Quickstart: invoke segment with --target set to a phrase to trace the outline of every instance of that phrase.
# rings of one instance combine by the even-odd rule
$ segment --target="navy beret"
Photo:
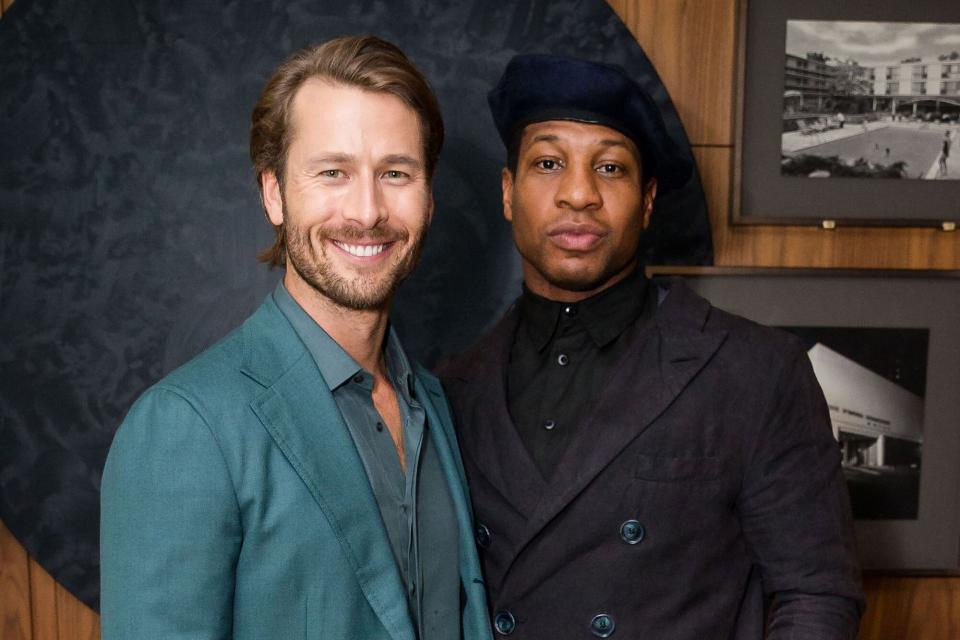
[[[688,155],[669,137],[659,109],[651,96],[619,66],[566,57],[540,54],[520,54],[511,59],[499,82],[487,96],[495,124],[505,145],[509,146],[514,135],[527,125],[548,120],[569,120],[606,126],[622,133],[635,142],[648,166],[643,171],[658,178],[658,195],[684,185],[691,175],[691,162]]]

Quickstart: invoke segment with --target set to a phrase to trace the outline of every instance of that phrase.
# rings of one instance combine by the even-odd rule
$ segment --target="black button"
[[[577,314],[577,307],[573,305],[568,305],[563,308],[563,313],[569,317],[575,317]]]
[[[364,378],[362,374],[358,374],[354,376],[353,381],[358,384],[363,382]]]
[[[553,420],[546,420],[543,425],[544,428],[549,431],[549,430],[553,430],[556,426],[556,422]]]
[[[476,528],[476,542],[478,546],[484,549],[489,548],[491,541],[491,535],[489,529],[483,524],[478,524]]]
[[[569,357],[565,354],[559,354],[557,358],[557,361],[560,366],[566,366],[569,362]]]
[[[494,624],[497,633],[501,635],[509,635],[516,629],[516,622],[514,616],[508,611],[501,611],[496,614]]]
[[[636,544],[643,540],[645,534],[645,530],[642,524],[636,520],[627,520],[620,526],[620,534],[623,540],[629,544]]]
[[[615,629],[615,622],[608,614],[599,614],[593,618],[590,625],[590,629],[593,634],[594,635],[601,638],[606,638],[612,635]]]
[[[376,430],[379,432],[381,432],[384,430],[384,426],[382,422],[377,422],[376,426]]]

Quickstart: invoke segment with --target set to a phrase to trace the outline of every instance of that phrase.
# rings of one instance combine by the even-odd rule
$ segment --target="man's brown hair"
[[[373,36],[345,36],[299,50],[293,54],[275,71],[262,92],[253,110],[250,137],[250,154],[261,192],[263,188],[262,174],[269,170],[275,174],[282,190],[287,154],[293,135],[290,119],[293,100],[299,88],[309,79],[320,78],[336,83],[371,91],[391,94],[399,98],[416,112],[420,120],[424,154],[428,179],[432,178],[444,137],[444,129],[438,102],[426,79],[397,46]],[[274,225],[275,237],[273,245],[259,254],[258,259],[273,266],[285,264],[285,254],[283,225]]]

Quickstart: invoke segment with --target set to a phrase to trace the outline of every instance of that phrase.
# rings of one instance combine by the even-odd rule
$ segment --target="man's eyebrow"
[[[537,134],[530,140],[530,144],[538,142],[557,142],[560,140],[559,136],[552,134]]]
[[[414,167],[420,167],[422,164],[420,160],[412,156],[404,154],[389,154],[382,159],[382,164],[397,165],[404,165]]]
[[[614,146],[626,148],[629,150],[629,146],[624,140],[612,139],[603,139],[599,141],[600,145],[608,147]]]
[[[344,164],[353,160],[353,156],[345,153],[334,152],[324,153],[323,152],[310,156],[305,163],[308,168],[319,164]]]

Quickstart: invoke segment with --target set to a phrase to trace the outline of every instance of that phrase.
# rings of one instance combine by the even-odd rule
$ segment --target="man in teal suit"
[[[261,258],[286,267],[282,282],[242,327],[147,391],[134,405],[113,441],[102,481],[102,638],[182,638],[451,640],[489,638],[490,632],[463,471],[446,401],[434,376],[410,364],[387,319],[395,287],[414,268],[433,209],[431,179],[444,134],[437,101],[423,77],[396,47],[373,37],[344,37],[296,53],[275,72],[252,113],[251,152],[266,212],[276,231],[275,244]]]

